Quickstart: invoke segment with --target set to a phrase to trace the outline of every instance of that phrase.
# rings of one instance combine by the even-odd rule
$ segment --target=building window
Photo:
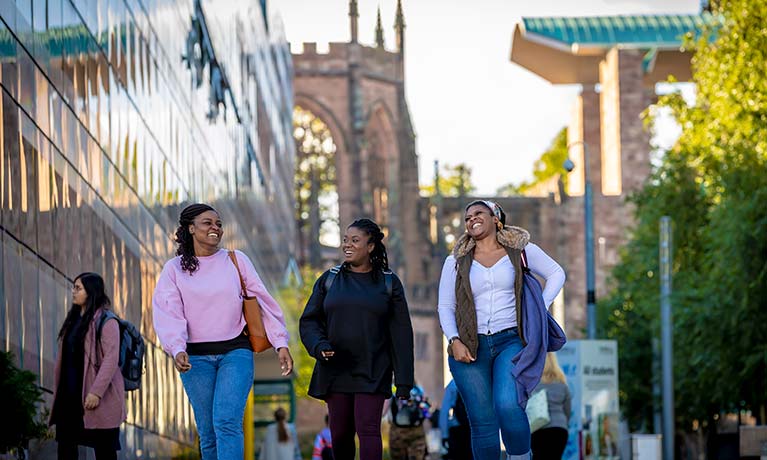
[[[417,332],[415,334],[415,359],[418,361],[424,361],[429,359],[429,350],[428,343],[429,333]]]

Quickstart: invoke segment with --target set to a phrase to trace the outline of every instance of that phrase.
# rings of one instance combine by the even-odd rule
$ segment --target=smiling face
[[[74,305],[82,306],[86,304],[87,298],[88,298],[87,293],[79,277],[74,283],[72,291],[72,301]]]
[[[370,254],[375,247],[374,243],[370,242],[371,238],[366,232],[356,227],[348,227],[344,235],[342,246],[344,261],[353,266],[362,266],[370,263]]]
[[[189,226],[189,232],[192,234],[195,244],[205,247],[217,247],[220,243],[223,235],[222,222],[220,217],[216,211],[205,211],[194,218],[193,224]]]
[[[485,206],[480,204],[476,204],[468,208],[465,214],[465,227],[470,236],[476,240],[480,240],[488,236],[494,235],[496,231],[499,219],[493,215],[489,209]]]

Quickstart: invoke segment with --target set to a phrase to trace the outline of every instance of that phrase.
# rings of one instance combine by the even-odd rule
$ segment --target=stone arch
[[[294,105],[304,107],[326,123],[336,143],[336,178],[339,197],[339,223],[341,228],[351,222],[356,213],[353,200],[346,191],[351,190],[350,161],[350,135],[340,117],[332,109],[311,95],[301,92],[297,92],[294,98]]]
[[[339,165],[342,161],[338,158],[346,148],[343,134],[333,114],[315,102],[301,98],[296,101],[293,114],[294,120],[293,136],[297,153],[295,176],[296,186],[297,213],[296,218],[298,243],[301,261],[315,267],[323,266],[326,259],[334,259],[340,242],[339,176],[342,172]]]
[[[298,92],[294,98],[294,105],[303,107],[315,114],[327,124],[336,140],[336,143],[340,150],[348,151],[349,142],[347,134],[338,118],[330,108],[312,96]]]

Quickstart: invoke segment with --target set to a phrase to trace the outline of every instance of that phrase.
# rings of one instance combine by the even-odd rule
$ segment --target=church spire
[[[380,6],[379,4],[377,15],[377,20],[375,32],[376,44],[378,48],[384,48],[384,33],[382,25]]]
[[[358,42],[358,17],[359,17],[357,0],[349,0],[349,15],[350,19],[351,39],[352,44]]]
[[[401,54],[404,53],[404,30],[406,26],[403,13],[401,0],[397,0],[397,5],[395,23],[394,27],[396,32],[397,49]]]

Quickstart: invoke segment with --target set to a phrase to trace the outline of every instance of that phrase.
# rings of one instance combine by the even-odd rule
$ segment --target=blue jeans
[[[253,385],[253,352],[246,349],[237,349],[221,355],[193,355],[188,358],[192,368],[180,377],[193,409],[196,424],[200,439],[200,447],[203,460],[217,460],[242,459],[244,455],[243,417],[247,397]]]
[[[509,460],[524,460],[530,458],[531,436],[527,415],[518,402],[515,379],[512,374],[513,364],[512,359],[523,347],[515,328],[490,335],[478,335],[479,344],[476,359],[473,363],[462,363],[452,357],[448,359],[450,369],[466,408],[471,430],[473,456],[475,460],[498,460],[501,454],[498,432],[500,430]]]

